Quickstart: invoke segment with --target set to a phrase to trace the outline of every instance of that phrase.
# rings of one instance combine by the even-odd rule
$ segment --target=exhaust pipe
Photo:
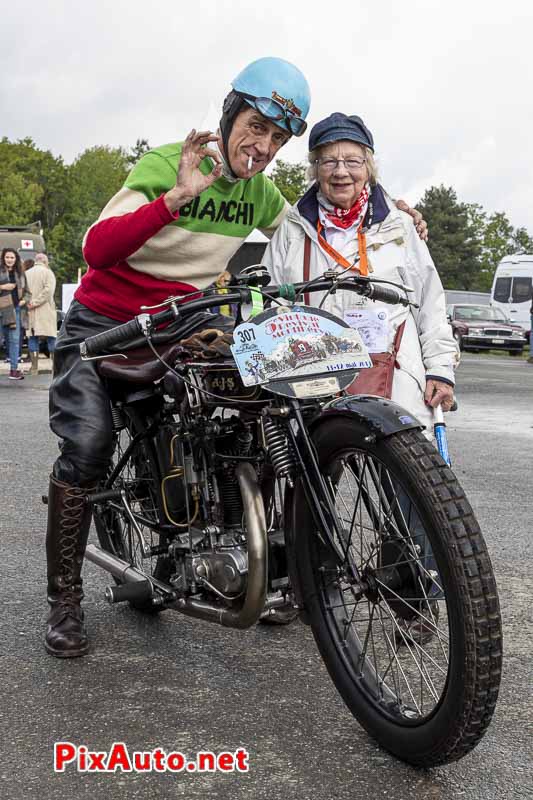
[[[181,613],[232,628],[243,629],[250,627],[258,621],[265,608],[267,589],[268,561],[267,554],[267,526],[263,500],[255,471],[249,463],[244,462],[237,465],[236,472],[242,498],[248,536],[248,578],[246,595],[240,608],[221,608],[205,601],[200,601],[193,598],[179,598],[170,602],[164,601],[165,607]],[[121,559],[94,545],[88,545],[85,554],[87,559],[108,572],[124,584],[124,591],[111,595],[106,598],[111,602],[119,602],[123,599],[130,599],[130,592],[125,589],[126,585],[131,584],[135,600],[138,591],[140,599],[147,599],[147,587],[148,576]],[[171,595],[174,590],[154,580],[154,585]]]
[[[115,578],[123,583],[135,583],[146,582],[147,576],[127,562],[100,548],[94,545],[87,545],[85,553],[85,558],[111,574]]]
[[[242,497],[248,537],[248,578],[246,595],[240,608],[231,609],[221,608],[204,601],[199,601],[193,598],[179,598],[170,606],[181,613],[232,628],[244,629],[250,627],[258,621],[264,609],[266,599],[268,567],[267,550],[267,530],[265,510],[262,496],[255,471],[249,463],[244,462],[237,465],[236,472]]]
[[[85,554],[86,559],[108,572],[120,582],[118,585],[107,587],[105,591],[105,599],[111,604],[127,601],[146,602],[157,597],[154,593],[152,583],[148,576],[138,570],[129,563],[94,545],[88,545]]]

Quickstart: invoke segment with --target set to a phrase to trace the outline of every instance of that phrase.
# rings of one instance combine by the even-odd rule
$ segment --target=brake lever
[[[122,353],[117,353],[115,354],[109,354],[93,356],[88,356],[81,354],[80,359],[85,362],[88,361],[94,361],[106,359],[111,358],[122,358],[128,360],[128,356]]]

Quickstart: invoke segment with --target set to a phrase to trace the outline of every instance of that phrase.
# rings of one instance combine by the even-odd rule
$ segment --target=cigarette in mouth
[[[248,171],[250,171],[252,167],[253,161],[253,160],[251,155],[248,159],[247,166]]]

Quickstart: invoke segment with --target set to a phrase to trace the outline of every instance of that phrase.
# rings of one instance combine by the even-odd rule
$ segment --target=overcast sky
[[[38,3],[21,0],[3,4],[0,16],[0,135],[12,140],[30,135],[37,144],[70,162],[85,148],[100,144],[132,146],[137,138],[147,138],[152,146],[181,139],[191,127],[216,123],[217,112],[233,78],[248,61],[271,54],[293,61],[306,74],[312,89],[311,124],[335,110],[361,115],[374,135],[382,183],[394,194],[414,203],[431,184],[453,185],[462,201],[480,203],[488,212],[505,210],[514,226],[525,226],[533,235],[533,3],[529,0],[395,0],[316,1],[168,0],[42,0]],[[281,153],[285,160],[301,161],[307,152],[305,139],[293,139]]]

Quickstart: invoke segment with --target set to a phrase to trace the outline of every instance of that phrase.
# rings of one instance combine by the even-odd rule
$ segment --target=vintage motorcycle
[[[170,298],[161,312],[140,314],[132,321],[86,339],[80,347],[83,358],[99,358],[98,370],[110,385],[115,443],[114,457],[106,481],[89,495],[100,546],[88,545],[86,556],[115,578],[105,592],[109,603],[125,602],[150,615],[167,608],[232,628],[246,628],[260,621],[288,622],[296,613],[310,627],[333,682],[353,715],[384,748],[413,765],[433,766],[458,759],[475,747],[489,724],[496,704],[501,670],[501,627],[496,583],[482,533],[458,480],[408,411],[381,397],[351,395],[346,391],[360,369],[371,365],[358,333],[328,312],[301,304],[305,292],[352,291],[383,302],[410,304],[404,287],[386,286],[368,278],[328,276],[305,284],[270,287],[262,269],[252,269],[236,278],[223,297],[214,288],[196,294],[194,299]],[[201,353],[192,352],[182,343],[222,301],[238,310],[231,352],[218,348],[219,336]]]

